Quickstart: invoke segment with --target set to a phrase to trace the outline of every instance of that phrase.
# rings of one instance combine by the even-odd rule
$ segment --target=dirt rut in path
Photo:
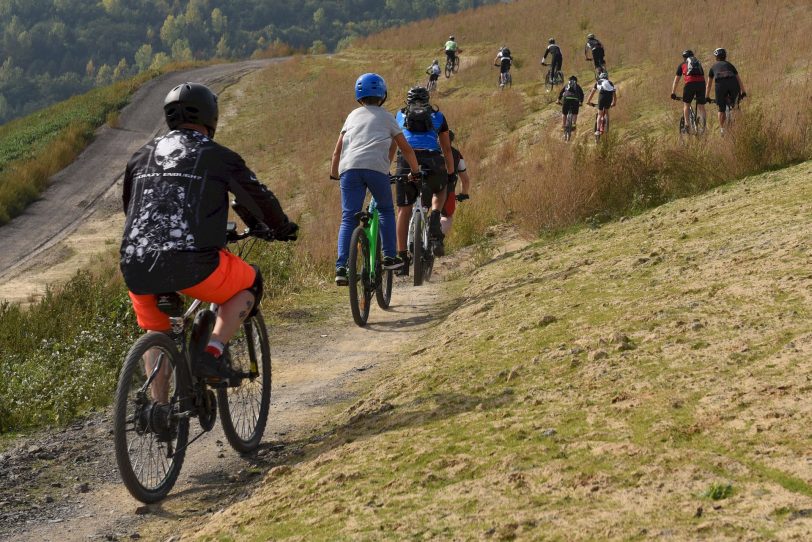
[[[344,295],[330,318],[320,323],[295,324],[271,329],[273,365],[273,403],[264,441],[259,451],[243,458],[229,448],[219,426],[190,447],[180,478],[171,495],[161,504],[143,508],[119,482],[112,447],[110,413],[97,414],[61,432],[52,432],[19,442],[0,456],[0,540],[108,540],[138,538],[167,539],[182,522],[197,523],[250,493],[253,483],[274,466],[295,460],[299,449],[318,434],[338,405],[349,403],[369,380],[386,371],[387,366],[397,361],[399,353],[412,347],[446,316],[448,307],[443,294],[442,273],[459,265],[451,259],[438,264],[436,278],[418,289],[399,279],[394,291],[392,309],[386,312],[374,305],[367,328],[354,326]],[[192,437],[198,432],[197,421],[192,422]]]

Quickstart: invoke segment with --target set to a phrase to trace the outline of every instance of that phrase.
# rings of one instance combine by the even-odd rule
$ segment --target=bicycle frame
[[[417,216],[419,215],[422,220],[421,222],[424,226],[422,232],[419,232],[421,237],[421,242],[424,247],[428,247],[428,230],[427,226],[428,208],[423,206],[422,201],[422,185],[421,190],[412,208],[412,213],[409,224],[407,242],[407,246],[414,247],[415,237],[414,224]],[[414,249],[412,247],[412,253],[414,253]]]
[[[368,264],[370,283],[374,285],[377,284],[377,270],[378,245],[380,237],[380,216],[375,198],[372,197],[368,206],[368,211],[369,215],[364,221],[364,233],[368,240],[369,244],[369,259]]]

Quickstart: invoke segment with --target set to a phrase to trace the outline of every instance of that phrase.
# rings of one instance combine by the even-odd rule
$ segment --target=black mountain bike
[[[689,124],[686,126],[684,114],[680,116],[679,127],[681,135],[700,135],[704,134],[706,126],[706,119],[698,117],[695,105],[693,102],[689,106]],[[679,96],[676,96],[675,100],[681,101],[683,97]]]
[[[574,125],[574,116],[571,111],[566,114],[566,116],[563,131],[563,139],[568,142],[571,140],[575,126]],[[562,102],[555,102],[560,105]]]
[[[542,62],[542,65],[549,66],[549,68],[545,76],[545,84],[547,92],[551,92],[555,85],[563,84],[563,73],[559,70],[553,71],[553,65]]]
[[[447,60],[445,65],[444,74],[446,78],[450,78],[453,73],[457,73],[459,69],[459,55],[455,54],[453,60],[447,57]]]
[[[230,445],[241,453],[251,452],[259,446],[267,421],[271,397],[271,359],[267,330],[260,310],[246,319],[237,335],[230,341],[223,355],[233,370],[239,373],[239,381],[210,385],[194,376],[192,367],[207,344],[214,324],[217,305],[201,309],[202,301],[196,300],[184,311],[182,298],[176,292],[159,296],[159,308],[169,316],[173,328],[170,333],[149,332],[138,339],[128,352],[121,371],[114,401],[113,436],[117,464],[124,484],[133,497],[145,503],[154,503],[164,498],[173,487],[179,475],[188,446],[214,427],[219,412],[224,433]],[[262,223],[238,233],[235,223],[229,223],[227,233],[228,244],[237,244],[239,256],[246,257],[259,239],[272,239],[272,232]],[[190,418],[197,418],[202,431],[189,441]]]

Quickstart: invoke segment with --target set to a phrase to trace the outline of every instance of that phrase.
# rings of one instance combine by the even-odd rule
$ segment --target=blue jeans
[[[362,210],[367,188],[371,192],[377,203],[377,207],[380,215],[380,230],[382,241],[382,249],[384,256],[394,257],[397,253],[396,242],[396,227],[394,209],[389,178],[388,174],[366,169],[353,169],[343,172],[340,176],[340,183],[342,202],[342,219],[338,235],[338,257],[336,261],[336,267],[346,267],[348,258],[352,233],[358,224],[355,215]]]

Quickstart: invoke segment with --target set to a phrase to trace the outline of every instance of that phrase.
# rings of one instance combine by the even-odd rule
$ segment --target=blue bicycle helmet
[[[387,87],[385,81],[380,75],[373,73],[367,73],[360,76],[357,80],[355,86],[355,97],[357,101],[367,97],[376,97],[381,99],[383,104],[387,97]]]

